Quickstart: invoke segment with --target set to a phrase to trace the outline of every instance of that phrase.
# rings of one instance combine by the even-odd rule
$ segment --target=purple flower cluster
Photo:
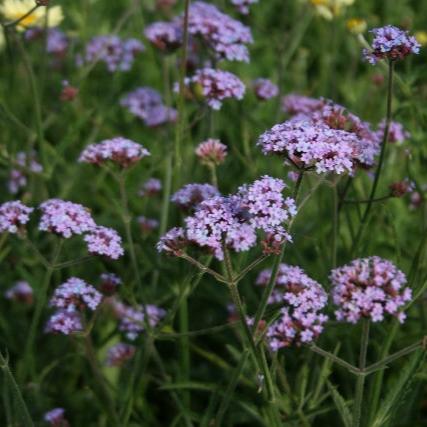
[[[123,40],[119,37],[114,35],[96,36],[86,45],[84,58],[80,58],[79,63],[95,63],[99,61],[104,62],[109,72],[122,71],[127,71],[131,69],[135,58],[139,53],[144,51],[144,45],[139,40],[131,38]]]
[[[50,306],[54,307],[58,309],[73,312],[87,308],[94,311],[102,301],[102,294],[95,289],[92,285],[87,284],[84,280],[74,277],[72,277],[65,282],[56,289],[50,301]]]
[[[145,313],[147,313],[148,318],[148,322],[151,327],[155,327],[166,314],[166,311],[154,305],[139,306],[133,307],[116,300],[113,303],[113,308],[120,321],[119,330],[125,333],[126,338],[130,340],[134,340],[144,331]]]
[[[151,232],[159,227],[159,221],[155,219],[151,218],[148,218],[144,216],[139,216],[138,219],[138,223],[142,232],[142,233],[146,234]]]
[[[253,4],[258,3],[258,0],[231,0],[231,4],[232,4],[236,7],[239,12],[240,13],[244,15],[248,15],[250,10],[250,6]]]
[[[313,98],[297,94],[290,94],[282,97],[282,110],[287,113],[293,116],[301,114],[305,115],[309,115],[314,112],[322,108],[324,102],[320,99]]]
[[[201,161],[203,163],[209,165],[218,165],[224,162],[225,158],[227,155],[227,146],[221,143],[220,140],[211,138],[197,145],[195,153]]]
[[[177,112],[175,109],[165,106],[159,92],[149,87],[140,87],[124,96],[120,101],[120,105],[126,108],[132,114],[139,118],[149,127],[156,127],[169,122],[175,122],[177,118]]]
[[[282,180],[265,176],[250,185],[245,185],[239,188],[236,194],[227,197],[217,196],[207,199],[198,205],[193,215],[185,219],[185,228],[174,228],[161,238],[157,246],[158,250],[179,256],[189,243],[209,250],[219,259],[223,259],[223,244],[237,252],[248,250],[256,244],[257,238],[257,230],[263,230],[266,236],[263,241],[264,251],[277,251],[284,241],[291,240],[290,236],[282,225],[291,219],[296,213],[296,208],[294,200],[290,198],[284,198],[282,192],[286,186]]]
[[[79,162],[89,163],[97,165],[101,165],[108,161],[112,162],[123,168],[126,168],[132,166],[142,158],[150,155],[149,151],[140,144],[122,137],[117,137],[112,139],[104,140],[98,143],[89,145],[84,149],[79,158]]]
[[[272,82],[268,79],[262,78],[258,78],[252,82],[253,89],[256,95],[259,100],[268,100],[275,97],[279,95],[279,89],[277,85]]]
[[[218,59],[224,59],[232,61],[242,61],[249,62],[249,55],[247,45],[253,42],[251,30],[240,22],[221,12],[216,6],[200,1],[196,1],[190,5],[188,28],[190,35],[203,41],[214,53]],[[183,16],[177,21],[182,25]]]
[[[69,427],[69,424],[64,415],[65,411],[63,408],[54,408],[44,414],[44,421],[48,423],[51,427]]]
[[[145,28],[144,33],[145,37],[149,40],[152,45],[158,49],[164,52],[169,52],[173,51],[181,46],[183,37],[182,33],[182,29],[177,22],[155,22]]]
[[[42,213],[39,225],[39,230],[55,233],[65,238],[69,238],[74,235],[80,235],[92,231],[96,226],[95,222],[92,217],[88,209],[81,205],[71,202],[58,199],[50,199],[40,204],[40,209]]]
[[[180,208],[186,211],[189,211],[196,208],[200,203],[213,197],[219,196],[220,194],[217,188],[209,184],[202,184],[192,183],[186,185],[182,188],[172,195],[171,200],[174,203]]]
[[[327,295],[321,285],[309,277],[305,273],[301,268],[284,264],[280,264],[276,283],[276,287],[270,298],[269,304],[281,304],[280,318],[269,326],[266,335],[270,346],[273,351],[277,351],[281,348],[293,345],[299,345],[312,342],[319,336],[323,329],[323,324],[327,321],[327,316],[321,313],[327,303]],[[267,286],[272,274],[271,268],[261,272],[257,279],[257,284],[263,286]]]
[[[88,253],[105,256],[114,260],[119,258],[124,254],[124,250],[122,244],[122,240],[118,233],[114,230],[110,228],[101,226],[97,226],[84,236],[84,240],[87,244],[88,249]]]
[[[409,139],[412,135],[407,131],[406,131],[401,123],[395,121],[391,121],[389,128],[388,139],[388,143],[394,143],[401,144],[405,141]],[[386,122],[384,118],[380,123],[377,130],[377,136],[380,141],[383,138],[384,134]]]
[[[155,195],[159,193],[162,189],[162,184],[160,180],[155,178],[149,178],[148,180],[144,182],[138,194],[142,197],[147,197]]]
[[[43,169],[42,165],[37,162],[35,152],[32,152],[29,157],[26,152],[17,152],[15,161],[14,161],[14,168],[10,171],[8,185],[8,189],[11,194],[17,194],[21,188],[26,187],[27,183],[27,176],[30,174],[37,174],[42,173]]]
[[[50,317],[46,325],[45,330],[46,333],[52,333],[56,334],[60,333],[66,335],[83,331],[83,326],[82,319],[79,313],[74,311],[72,312],[64,310],[58,310]]]
[[[392,61],[401,60],[410,54],[418,54],[421,46],[414,36],[409,35],[409,32],[388,24],[387,26],[373,29],[371,32],[374,36],[371,49],[363,49],[363,56],[370,64],[375,65],[379,60],[386,59]]]
[[[16,301],[31,305],[33,302],[33,290],[29,283],[25,281],[18,281],[10,288],[5,292],[5,298]]]
[[[33,208],[28,207],[19,201],[9,201],[11,202],[6,202],[0,205],[0,233],[7,232],[12,234],[16,234],[20,226],[24,226],[29,220],[29,215],[33,212]]]
[[[120,367],[124,365],[128,360],[132,359],[136,351],[136,347],[130,344],[120,342],[114,345],[108,349],[106,361],[106,365],[112,367]]]
[[[245,86],[239,78],[230,72],[221,70],[217,70],[210,68],[197,69],[195,75],[185,78],[185,84],[186,86],[196,98],[203,100],[214,110],[220,110],[223,101],[228,98],[234,98],[238,100],[243,99],[245,92]]]
[[[47,29],[46,48],[47,53],[51,54],[59,58],[63,58],[68,50],[69,44],[69,39],[63,31],[55,27]],[[25,33],[25,39],[33,41],[31,40],[43,39],[44,29],[40,27],[34,27],[28,29]]]
[[[110,296],[116,293],[118,288],[122,283],[122,281],[120,277],[113,273],[102,273],[100,276],[100,283],[99,288],[104,295]]]
[[[338,320],[355,323],[362,318],[368,318],[375,322],[383,321],[385,315],[389,314],[398,318],[400,322],[404,321],[406,316],[401,310],[412,297],[412,290],[406,286],[406,277],[393,263],[376,256],[354,260],[349,264],[336,269],[331,272],[330,279],[332,283],[332,300],[338,307],[335,313]]]

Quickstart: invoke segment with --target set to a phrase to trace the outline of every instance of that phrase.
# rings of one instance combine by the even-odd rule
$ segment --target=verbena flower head
[[[14,166],[11,170],[9,175],[8,188],[10,193],[14,194],[18,193],[21,189],[26,187],[27,183],[27,176],[30,174],[40,174],[43,170],[42,165],[37,161],[35,152],[32,152],[29,157],[26,152],[18,152],[14,160]]]
[[[149,40],[152,45],[158,49],[164,52],[171,52],[180,47],[182,43],[182,28],[175,22],[155,22],[145,28],[144,33],[145,37]]]
[[[98,61],[104,62],[109,72],[122,71],[129,71],[132,67],[135,57],[141,52],[145,50],[143,43],[136,39],[127,39],[123,40],[119,37],[114,35],[96,36],[87,44],[83,61],[81,62],[94,63]]]
[[[185,78],[185,84],[195,98],[205,101],[212,109],[216,110],[220,109],[224,100],[231,98],[239,100],[243,99],[245,92],[245,86],[241,80],[236,76],[228,71],[218,70],[210,68],[197,69],[195,75]]]
[[[41,204],[39,207],[42,213],[39,225],[39,230],[57,234],[65,238],[69,238],[75,235],[80,235],[90,231],[96,227],[96,225],[88,209],[81,205],[68,201],[57,199],[49,199]]]
[[[144,216],[139,216],[138,219],[138,223],[143,234],[147,234],[156,229],[159,227],[159,223],[158,219],[148,218]]]
[[[411,138],[410,132],[406,131],[404,127],[401,123],[395,121],[391,121],[390,123],[388,137],[388,143],[394,143],[401,144],[410,138]],[[384,134],[386,122],[384,118],[378,126],[377,135],[378,139],[382,139]]]
[[[120,101],[120,105],[126,108],[130,113],[139,118],[149,127],[156,127],[169,122],[175,122],[177,118],[177,112],[174,108],[166,107],[163,103],[162,97],[159,92],[149,87],[140,87],[124,96]]]
[[[254,80],[252,84],[255,94],[259,100],[267,100],[276,97],[279,93],[279,87],[269,80],[264,78],[259,78]]]
[[[99,288],[104,295],[110,296],[116,293],[118,288],[122,285],[122,281],[120,277],[113,273],[102,273],[100,276],[100,283]]]
[[[115,367],[119,367],[123,366],[126,362],[134,357],[136,351],[136,347],[130,344],[120,342],[114,345],[108,349],[106,361],[107,366]]]
[[[406,194],[411,193],[416,189],[415,183],[408,178],[405,178],[404,180],[392,183],[389,187],[390,191],[390,195],[393,197],[402,197]]]
[[[254,4],[258,3],[258,0],[231,0],[231,4],[235,6],[239,13],[240,13],[244,15],[248,15],[250,10],[250,6]]]
[[[239,188],[237,193],[228,197],[216,196],[208,199],[197,205],[194,214],[185,219],[185,229],[175,228],[162,237],[157,246],[159,251],[179,256],[190,243],[201,248],[205,248],[212,253],[219,259],[223,259],[223,244],[236,252],[247,251],[257,243],[257,230],[262,230],[266,234],[263,243],[265,252],[271,251],[276,252],[279,246],[291,238],[282,225],[297,213],[294,200],[290,198],[284,198],[282,192],[286,185],[280,180],[265,176],[250,185],[246,185]]]
[[[242,61],[249,62],[249,55],[247,45],[253,42],[251,30],[240,22],[221,12],[216,6],[200,1],[196,1],[190,5],[189,16],[188,31],[194,38],[201,39],[206,46],[213,52],[217,59],[224,59],[232,61]],[[183,16],[179,20],[182,28]]]
[[[0,14],[4,17],[6,21],[15,21],[23,18],[16,27],[19,31],[23,31],[28,28],[44,26],[47,21],[48,27],[55,27],[59,25],[63,19],[63,14],[61,6],[58,5],[49,7],[48,15],[48,19],[46,19],[47,9],[46,7],[39,7],[30,14],[27,13],[34,8],[35,4],[34,0],[4,0],[0,5]],[[25,18],[22,17],[28,14]]]
[[[313,98],[297,94],[290,94],[282,97],[282,110],[287,113],[293,116],[301,114],[304,115],[309,115],[314,112],[320,109],[323,105],[323,101],[320,99]]]
[[[332,270],[330,277],[332,284],[332,297],[334,304],[338,307],[335,313],[338,320],[354,323],[358,322],[361,318],[367,318],[375,322],[382,321],[387,314],[397,317],[401,323],[406,317],[402,310],[405,305],[412,297],[412,292],[410,288],[405,286],[407,281],[404,273],[397,269],[394,264],[377,256],[367,258],[357,259],[342,267]]]
[[[95,144],[91,144],[86,147],[81,154],[79,160],[80,162],[89,163],[97,165],[101,165],[107,162],[112,162],[123,168],[127,168],[133,165],[143,158],[150,155],[149,151],[140,144],[128,139],[121,137],[116,137],[116,138],[105,140]]]
[[[227,154],[227,146],[221,143],[220,140],[211,138],[199,144],[196,149],[195,152],[198,157],[202,163],[209,165],[211,164],[216,165],[223,163]]]
[[[162,189],[162,184],[160,180],[155,178],[149,178],[148,180],[144,182],[138,194],[142,197],[147,197],[155,195],[159,193]]]
[[[52,314],[47,323],[45,329],[45,333],[60,333],[65,335],[69,335],[75,333],[83,331],[83,324],[82,319],[80,313],[73,311],[59,310]]]
[[[280,318],[269,326],[267,333],[267,339],[272,350],[276,351],[283,347],[287,347],[293,345],[298,345],[312,342],[319,336],[323,329],[323,324],[327,321],[327,316],[321,313],[327,303],[327,294],[319,283],[309,277],[305,273],[300,267],[284,264],[280,264],[275,288],[269,300],[269,304],[277,304],[281,306]],[[261,272],[258,277],[256,283],[262,286],[267,286],[271,277],[272,272],[270,268]]]
[[[26,206],[22,202],[18,201],[9,201],[11,202],[6,202],[0,205],[0,233],[7,232],[12,234],[16,234],[22,226],[29,222],[30,216],[34,209]]]
[[[118,233],[114,230],[110,228],[101,226],[97,226],[84,236],[84,240],[87,244],[88,249],[89,253],[96,255],[101,255],[116,260],[124,254],[124,250],[122,244],[122,240]]]
[[[145,305],[145,310],[143,306],[132,307],[119,302],[116,306],[116,313],[120,319],[119,330],[125,333],[125,336],[130,340],[134,340],[144,331],[145,327],[144,323],[145,321],[145,313],[147,314],[150,327],[155,327],[166,314],[166,311],[154,305]]]
[[[388,24],[387,26],[373,29],[371,32],[374,36],[371,49],[363,49],[363,56],[370,64],[375,65],[380,59],[387,59],[391,61],[401,60],[410,54],[418,54],[421,46],[414,36],[409,35],[409,32]]]
[[[211,198],[220,195],[220,194],[217,188],[209,184],[201,184],[194,183],[186,185],[182,188],[172,195],[171,200],[174,203],[180,208],[186,211],[189,211],[195,208],[203,201]]]
[[[69,40],[67,36],[61,29],[57,28],[48,28],[46,35],[46,49],[47,53],[53,55],[57,58],[61,59],[65,56],[69,46]],[[30,41],[35,40],[44,40],[45,30],[44,32],[44,27],[35,27],[28,29],[25,33],[25,38]]]
[[[10,288],[4,294],[7,299],[16,301],[24,303],[30,305],[33,303],[33,290],[29,283],[25,281],[18,281]]]
[[[71,312],[87,308],[94,311],[102,301],[102,294],[96,290],[93,286],[88,284],[80,278],[72,277],[65,282],[56,289],[50,301],[50,306],[63,310]]]
[[[62,408],[57,407],[45,413],[43,417],[44,421],[48,423],[50,426],[55,427],[69,427],[69,424],[64,415],[66,411]]]

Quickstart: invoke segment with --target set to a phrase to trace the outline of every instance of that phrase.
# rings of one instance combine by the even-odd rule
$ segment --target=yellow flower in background
[[[54,27],[59,25],[63,19],[62,7],[58,6],[54,6],[49,8],[45,7],[38,7],[30,14],[23,19],[16,27],[18,30],[22,31],[29,27],[40,26],[44,26],[47,13],[48,15],[48,27]],[[34,0],[4,0],[0,5],[0,12],[6,21],[11,22],[15,21],[26,15],[30,10],[34,8],[36,4]]]
[[[357,35],[365,32],[367,28],[367,23],[365,20],[357,18],[353,18],[346,21],[346,25],[348,30],[352,33]]]
[[[355,0],[310,0],[310,2],[315,8],[317,14],[328,20],[331,20],[335,17],[339,16],[342,12],[344,8],[353,4]]]
[[[425,31],[418,31],[415,33],[415,37],[419,43],[423,46],[427,45],[427,32]]]

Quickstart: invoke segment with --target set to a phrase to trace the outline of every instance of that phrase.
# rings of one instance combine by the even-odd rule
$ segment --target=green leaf
[[[404,400],[404,395],[408,392],[413,379],[414,379],[415,374],[424,358],[424,351],[417,351],[408,361],[400,372],[392,387],[390,388],[380,406],[380,408],[375,417],[371,427],[379,427],[387,425],[392,414],[396,409]]]
[[[336,387],[332,385],[328,380],[327,385],[329,390],[331,394],[335,405],[340,415],[342,420],[345,427],[352,427],[352,416],[349,409],[346,401],[338,391]]]

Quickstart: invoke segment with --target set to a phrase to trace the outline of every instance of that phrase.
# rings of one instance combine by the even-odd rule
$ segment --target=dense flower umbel
[[[254,80],[252,84],[254,92],[258,99],[263,100],[267,100],[275,97],[279,95],[279,90],[278,86],[273,83],[269,80],[264,78],[259,78]]]
[[[323,330],[323,325],[327,319],[327,316],[321,313],[327,303],[327,295],[321,285],[309,277],[305,273],[300,267],[280,264],[276,283],[276,287],[270,298],[269,304],[281,304],[280,318],[269,326],[267,333],[267,339],[272,350],[276,351],[281,348],[296,344],[309,343],[316,339]],[[272,269],[268,269],[261,272],[257,279],[257,285],[266,286],[271,278]]]
[[[106,295],[110,296],[116,293],[118,288],[122,283],[122,281],[120,277],[113,273],[102,273],[100,276],[100,283],[99,288],[104,295]]]
[[[29,215],[33,212],[33,208],[28,207],[19,201],[9,201],[11,202],[6,202],[0,205],[0,233],[4,232],[8,232],[12,234],[17,233],[19,228],[25,225],[29,220]]]
[[[136,347],[130,344],[124,343],[117,343],[108,349],[106,361],[106,365],[114,367],[120,367],[125,364],[128,360],[132,359],[136,351]]]
[[[209,250],[219,259],[223,259],[223,240],[230,249],[239,252],[248,250],[256,244],[257,238],[256,230],[262,230],[266,234],[263,243],[265,252],[276,251],[283,242],[291,239],[282,225],[297,213],[293,198],[283,198],[282,191],[286,187],[282,180],[265,176],[250,185],[241,186],[237,193],[228,197],[216,196],[202,202],[197,206],[194,214],[185,219],[186,228],[174,228],[161,238],[157,246],[159,251],[180,256],[185,248],[190,243]]]
[[[20,189],[26,187],[27,183],[27,176],[30,174],[40,174],[43,170],[42,165],[37,162],[35,152],[31,153],[30,157],[28,157],[26,152],[17,152],[15,160],[13,170],[12,168],[9,175],[8,188],[10,193],[14,194],[18,193]]]
[[[393,61],[403,59],[411,53],[418,54],[421,46],[414,36],[409,35],[409,32],[388,24],[387,26],[382,27],[371,30],[374,36],[371,49],[364,49],[363,54],[364,57],[370,64],[375,65],[380,59],[387,59]]]
[[[220,109],[224,100],[230,98],[234,98],[238,100],[243,99],[245,92],[245,86],[239,78],[230,72],[221,70],[217,70],[210,68],[197,69],[195,75],[185,78],[185,84],[187,87],[195,97],[205,101],[212,109],[216,110]]]
[[[85,235],[84,239],[87,244],[88,249],[89,253],[97,255],[102,255],[115,260],[122,256],[124,254],[124,250],[122,244],[122,240],[118,233],[114,230],[110,228],[101,226],[97,226],[96,228],[92,229],[89,233]]]
[[[102,300],[102,294],[96,290],[93,286],[88,284],[80,278],[72,277],[65,282],[56,289],[50,301],[50,306],[63,310],[71,312],[85,308],[85,307],[93,311],[98,307]]]
[[[130,113],[143,120],[146,125],[150,127],[156,127],[169,122],[175,122],[177,118],[177,111],[171,107],[166,107],[163,103],[161,95],[155,90],[149,87],[140,87],[124,96],[120,101],[120,105],[128,109]]]
[[[166,311],[154,305],[138,306],[134,307],[126,305],[117,300],[113,302],[113,308],[120,321],[119,330],[125,333],[125,336],[130,340],[134,340],[144,331],[145,327],[144,323],[145,321],[145,313],[147,313],[149,325],[154,328],[166,314]]]
[[[144,29],[144,34],[151,44],[160,50],[166,52],[170,52],[174,50],[179,47],[182,43],[182,28],[175,22],[155,22]]]
[[[282,97],[282,110],[287,113],[293,116],[298,114],[309,115],[315,111],[319,110],[323,105],[323,101],[320,99],[313,98],[297,94],[290,94]]]
[[[252,43],[253,41],[250,29],[240,22],[221,12],[216,6],[200,1],[196,1],[190,5],[188,29],[191,35],[201,39],[213,52],[218,59],[225,59],[233,61],[242,61],[249,62],[249,53],[246,45]],[[183,16],[179,20],[182,28],[182,22]]]
[[[32,304],[33,300],[33,290],[29,283],[25,281],[18,281],[10,288],[5,292],[5,298],[16,301],[25,303],[26,304]]]
[[[162,184],[160,180],[155,178],[149,178],[148,180],[144,182],[138,194],[142,197],[146,197],[153,196],[159,193],[162,189]]]
[[[109,72],[122,71],[127,71],[131,69],[135,58],[140,52],[144,51],[144,46],[138,39],[129,39],[123,40],[119,37],[114,35],[96,36],[87,44],[84,58],[80,58],[79,62],[93,63],[99,61],[104,62]]]
[[[237,9],[240,13],[245,15],[249,14],[250,8],[251,5],[259,2],[257,1],[259,0],[231,0],[231,2]]]
[[[401,123],[393,121],[390,122],[388,137],[388,142],[393,143],[402,144],[404,141],[409,139],[412,135],[407,131],[406,131]],[[378,126],[377,135],[379,139],[383,138],[385,127],[386,121],[382,120]]]
[[[55,233],[65,238],[69,238],[74,235],[80,235],[94,229],[96,225],[88,209],[81,205],[71,202],[58,199],[50,199],[40,204],[40,209],[42,213],[39,225],[39,230]]]
[[[81,162],[101,165],[106,162],[110,161],[124,168],[130,167],[143,158],[150,155],[149,151],[140,144],[128,139],[121,137],[116,137],[116,138],[105,140],[95,144],[91,144],[86,147],[81,154],[79,160]]]
[[[220,195],[220,194],[217,188],[209,184],[201,184],[193,183],[186,185],[182,188],[172,195],[171,200],[174,203],[180,208],[187,211],[195,208],[203,201],[211,198]]]
[[[203,163],[209,165],[211,164],[216,165],[223,163],[227,154],[227,146],[221,143],[220,140],[214,139],[211,138],[199,144],[196,148],[195,153],[202,162]]]
[[[59,310],[52,314],[47,323],[45,329],[45,333],[61,333],[65,335],[69,335],[75,333],[83,331],[83,324],[82,319],[80,313],[73,311]]]
[[[46,422],[52,427],[69,427],[69,422],[65,419],[64,415],[65,411],[63,408],[55,408],[45,413],[43,418],[45,422]]]
[[[410,288],[406,286],[406,276],[389,261],[375,256],[367,258],[354,260],[349,264],[336,269],[331,272],[330,279],[332,283],[332,296],[334,304],[339,308],[334,312],[338,320],[355,323],[362,317],[370,319],[374,322],[382,321],[387,313],[398,318],[401,323],[406,317],[402,310],[406,302],[411,301],[412,293]]]

